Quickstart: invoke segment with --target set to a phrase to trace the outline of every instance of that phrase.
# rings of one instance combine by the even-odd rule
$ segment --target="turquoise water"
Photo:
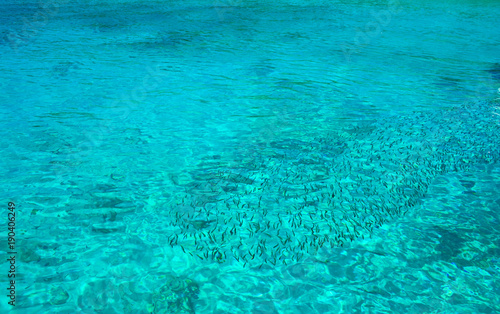
[[[8,201],[16,203],[16,240],[17,250],[16,311],[12,310],[5,295],[0,303],[1,309],[24,313],[500,313],[500,94],[499,2],[495,1],[239,1],[50,1],[32,2],[8,0],[0,3],[0,106],[2,157],[0,167],[5,221]],[[2,287],[7,288],[8,256],[2,244]]]

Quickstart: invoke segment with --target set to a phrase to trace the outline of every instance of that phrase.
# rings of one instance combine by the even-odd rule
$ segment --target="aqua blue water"
[[[2,296],[0,308],[17,313],[500,313],[500,85],[499,2],[494,0],[400,1],[245,1],[241,0],[137,1],[54,0],[37,2],[7,0],[0,3],[0,110],[2,223],[6,227],[8,202],[16,203],[16,309]],[[8,253],[6,231],[1,253],[1,289],[7,289]]]

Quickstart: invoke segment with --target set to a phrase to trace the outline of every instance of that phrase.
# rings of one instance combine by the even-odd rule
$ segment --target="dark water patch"
[[[440,236],[439,240],[439,244],[435,248],[441,253],[442,259],[447,261],[451,261],[455,258],[460,255],[462,249],[466,241],[457,231],[448,230],[438,226],[433,227]]]
[[[81,68],[82,64],[81,62],[75,61],[62,61],[51,67],[51,71],[54,77],[65,77],[69,74],[73,72],[77,71]]]
[[[492,77],[494,79],[498,81],[500,81],[500,63],[494,63],[487,71]]]

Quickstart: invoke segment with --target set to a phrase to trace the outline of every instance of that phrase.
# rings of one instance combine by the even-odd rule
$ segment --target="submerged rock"
[[[154,308],[153,313],[158,314],[168,314],[195,313],[194,304],[193,302],[198,298],[199,290],[198,284],[192,280],[187,278],[181,278],[172,276],[168,276],[166,282],[153,296],[153,302]]]

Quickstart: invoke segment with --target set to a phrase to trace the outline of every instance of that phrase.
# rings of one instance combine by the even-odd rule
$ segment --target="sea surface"
[[[255,313],[500,313],[500,14],[500,2],[492,0],[363,0],[299,1],[189,0],[181,1],[5,0],[0,3],[0,180],[2,240],[0,255],[1,313]],[[15,307],[9,305],[11,290],[11,256],[15,256]],[[15,212],[15,218],[8,231],[9,212]]]

